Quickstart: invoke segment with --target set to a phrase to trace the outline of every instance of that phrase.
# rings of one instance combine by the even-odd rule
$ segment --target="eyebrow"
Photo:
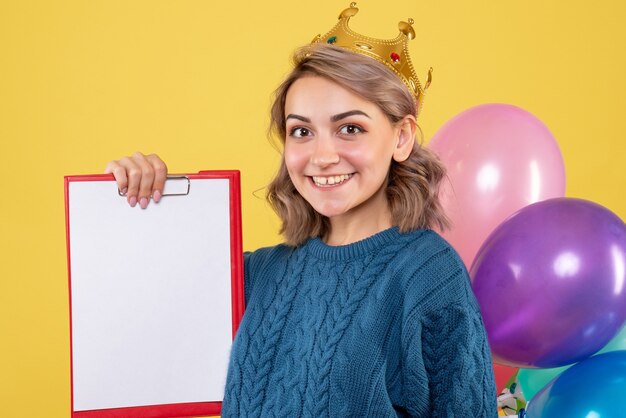
[[[303,116],[298,115],[294,114],[290,114],[284,119],[286,120],[291,119],[295,119],[300,120],[304,122],[310,123],[311,121],[310,119]]]
[[[332,116],[331,119],[332,122],[336,122],[347,117],[355,115],[361,115],[371,119],[369,115],[362,111],[358,110],[351,110],[346,112],[345,112]]]
[[[369,115],[362,111],[358,110],[352,110],[331,116],[331,122],[336,122],[350,116],[357,115],[361,115],[371,119]],[[292,114],[288,114],[285,120],[291,119],[295,119],[300,120],[304,122],[310,123],[312,121],[308,118],[300,115]]]

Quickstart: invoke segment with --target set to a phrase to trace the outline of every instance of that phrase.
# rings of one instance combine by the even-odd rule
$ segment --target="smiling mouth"
[[[331,187],[339,185],[343,183],[352,177],[353,173],[349,173],[351,174],[347,174],[332,176],[311,176],[312,179],[315,185],[319,187]]]

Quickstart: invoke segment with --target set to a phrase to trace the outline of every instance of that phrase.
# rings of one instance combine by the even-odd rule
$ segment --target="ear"
[[[402,162],[409,158],[414,146],[417,127],[417,123],[415,117],[411,115],[407,115],[397,123],[397,139],[396,148],[394,149],[393,158],[396,162]]]

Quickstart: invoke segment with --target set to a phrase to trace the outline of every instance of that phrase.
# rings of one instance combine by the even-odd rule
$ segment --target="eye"
[[[311,135],[311,131],[308,129],[304,127],[295,127],[289,132],[289,136],[297,138],[302,138],[307,137]]]
[[[354,124],[346,124],[341,127],[339,132],[342,134],[347,135],[354,135],[365,132],[365,130],[359,126]]]

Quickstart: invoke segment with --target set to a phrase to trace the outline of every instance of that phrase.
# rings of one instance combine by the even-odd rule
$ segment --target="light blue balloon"
[[[527,405],[526,418],[552,418],[556,417],[579,418],[626,418],[626,409],[623,404],[626,399],[626,350],[620,350],[596,355],[578,363],[566,370],[541,390]]]

